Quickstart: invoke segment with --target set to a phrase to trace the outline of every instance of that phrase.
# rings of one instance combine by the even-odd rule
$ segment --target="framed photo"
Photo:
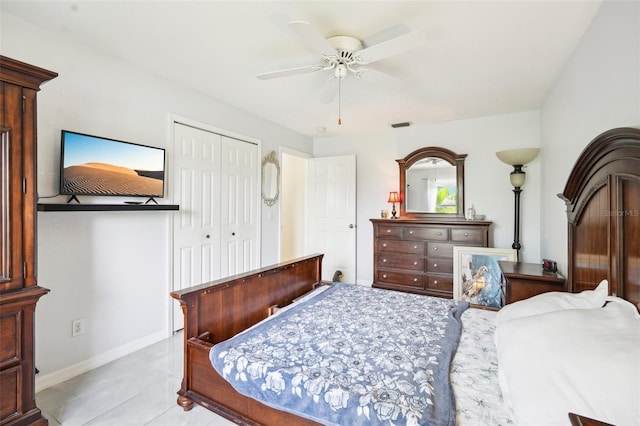
[[[517,261],[517,251],[512,249],[475,247],[453,246],[453,262],[454,272],[453,293],[454,299],[467,301],[473,304],[500,308],[504,305],[504,294],[501,271],[498,264],[500,260]]]

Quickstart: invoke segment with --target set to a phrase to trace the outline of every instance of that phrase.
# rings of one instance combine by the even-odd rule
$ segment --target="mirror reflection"
[[[428,157],[418,161],[406,170],[406,190],[405,195],[406,211],[411,212],[444,213],[454,214],[458,212],[457,203],[456,167],[443,159],[435,157]]]

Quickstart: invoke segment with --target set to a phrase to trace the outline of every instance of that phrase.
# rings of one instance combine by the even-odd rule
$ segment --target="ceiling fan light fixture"
[[[336,65],[334,72],[335,77],[339,79],[342,79],[346,77],[348,73],[348,69],[346,65],[341,63],[340,63]]]

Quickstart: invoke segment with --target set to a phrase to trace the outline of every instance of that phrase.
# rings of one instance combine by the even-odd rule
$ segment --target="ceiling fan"
[[[312,25],[304,21],[291,21],[286,25],[303,45],[314,54],[319,55],[319,61],[314,64],[258,74],[257,78],[264,80],[314,72],[330,71],[325,84],[325,89],[322,96],[323,103],[331,102],[339,92],[341,80],[349,76],[366,79],[376,82],[397,80],[395,78],[374,69],[365,66],[380,60],[417,48],[425,42],[425,34],[419,31],[412,31],[406,25],[400,24],[389,28],[362,41],[354,37],[343,35],[333,36],[326,38]]]

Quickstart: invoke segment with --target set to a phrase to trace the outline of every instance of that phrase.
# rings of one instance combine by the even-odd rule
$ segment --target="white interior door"
[[[260,267],[259,229],[260,207],[257,201],[259,192],[258,184],[259,169],[258,148],[255,144],[239,141],[233,138],[223,137],[222,142],[222,199],[227,201],[221,203],[221,212],[223,227],[221,238],[222,252],[221,266],[223,275],[228,276],[245,272]]]
[[[322,272],[322,280],[331,280],[336,270],[340,270],[344,277],[343,282],[356,283],[356,157],[352,155],[345,156],[316,158],[310,159],[308,164],[307,241],[307,253],[324,253]]]

